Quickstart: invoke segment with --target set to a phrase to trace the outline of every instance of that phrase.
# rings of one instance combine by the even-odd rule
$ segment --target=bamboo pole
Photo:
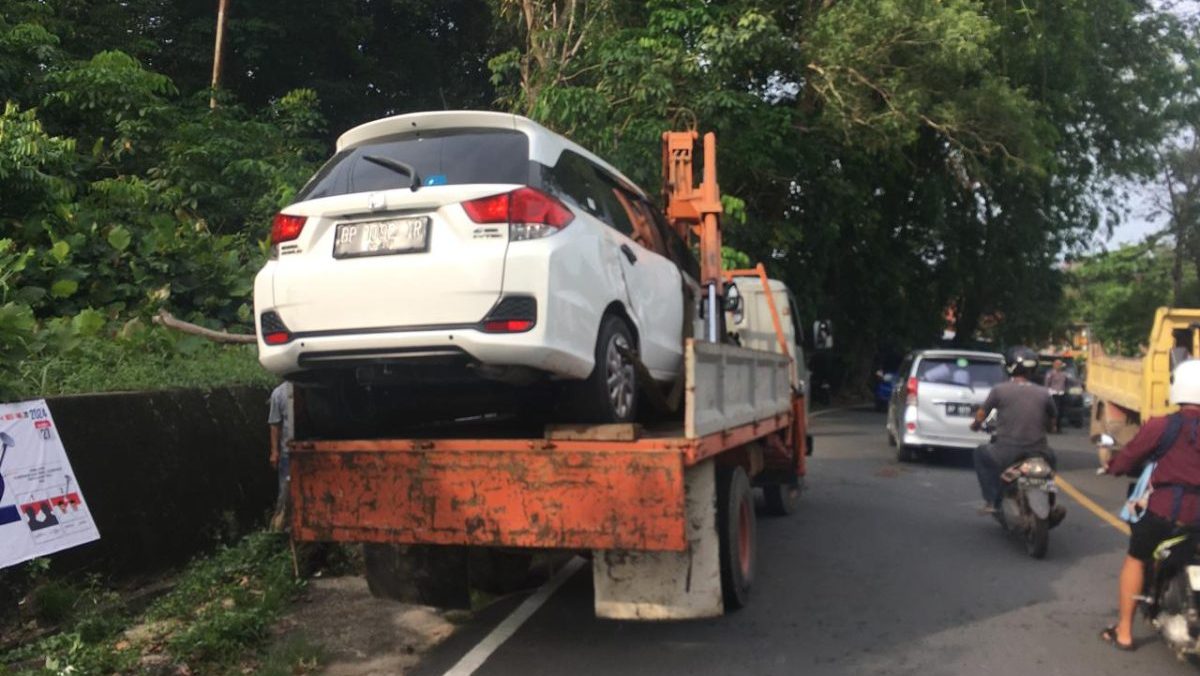
[[[217,105],[216,95],[219,88],[223,57],[224,37],[228,0],[219,0],[214,51],[210,101],[210,109],[215,109]]]

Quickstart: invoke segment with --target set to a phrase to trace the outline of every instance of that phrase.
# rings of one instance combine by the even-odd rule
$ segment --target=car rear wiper
[[[374,155],[364,155],[362,159],[410,177],[410,189],[414,192],[418,190],[421,184],[421,179],[415,168],[404,162],[386,157]]]

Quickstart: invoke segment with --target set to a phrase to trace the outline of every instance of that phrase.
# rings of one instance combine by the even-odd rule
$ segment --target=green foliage
[[[35,598],[53,598],[60,612],[53,620],[64,622],[62,631],[0,656],[0,674],[121,673],[136,671],[142,657],[164,654],[167,664],[187,665],[192,673],[220,673],[254,657],[267,635],[268,628],[303,585],[293,577],[288,541],[280,534],[259,532],[190,564],[169,593],[155,601],[139,618],[124,614],[119,595],[102,589],[94,579],[82,590],[60,583],[44,584]],[[295,673],[315,667],[321,652],[304,641],[290,641],[263,656],[263,668],[270,673]]]
[[[292,574],[290,554],[285,536],[274,533],[257,533],[249,536],[236,546],[221,549],[215,556],[193,562],[174,590],[154,605],[146,615],[151,620],[186,620],[187,624],[167,641],[168,649],[177,660],[223,663],[264,638],[270,623],[286,603],[301,587]]]
[[[11,2],[0,19],[0,91],[5,97],[0,123],[0,339],[0,398],[87,388],[106,390],[136,386],[216,384],[219,366],[231,367],[231,379],[260,381],[246,350],[207,348],[202,356],[192,340],[155,339],[152,347],[106,337],[135,317],[145,321],[160,308],[168,307],[176,316],[214,328],[250,329],[252,278],[264,258],[258,241],[265,236],[271,215],[287,203],[323,156],[324,124],[315,92],[305,89],[282,93],[258,111],[249,111],[232,101],[211,112],[205,96],[182,96],[172,79],[120,49],[128,44],[91,44],[87,54],[64,52],[58,32],[78,47],[75,12],[100,12],[65,1],[60,3]],[[198,366],[200,358],[214,359],[213,369]],[[25,73],[27,80],[6,79],[13,73]],[[135,41],[136,52],[144,52],[148,43]],[[92,364],[121,366],[113,372]],[[154,368],[172,375],[154,377]]]
[[[43,352],[20,361],[9,377],[8,391],[0,391],[9,400],[77,393],[176,388],[210,388],[234,384],[255,385],[266,387],[276,384],[276,379],[258,365],[256,348],[252,345],[222,346],[196,336],[189,336],[162,329],[144,330],[135,325],[114,335],[103,333],[75,339],[69,349]],[[75,335],[86,329],[78,328]]]
[[[645,186],[657,184],[661,130],[693,127],[718,133],[722,190],[746,204],[744,218],[726,218],[726,243],[767,264],[796,291],[803,314],[831,318],[842,328],[840,346],[859,369],[875,350],[926,346],[940,336],[947,307],[956,309],[958,339],[1043,340],[1054,327],[1063,281],[1056,264],[1061,253],[1081,247],[1111,207],[1110,180],[1152,172],[1154,149],[1176,120],[1191,114],[1177,92],[1189,90],[1184,63],[1196,63],[1195,20],[1123,0],[1011,3],[988,0],[860,0],[802,4],[765,0],[713,3],[696,0],[564,2],[495,0],[499,15],[520,41],[490,61],[500,100],[510,110],[526,113],[597,151]]]
[[[1156,309],[1171,304],[1171,272],[1173,261],[1173,251],[1152,241],[1135,245],[1127,245],[1113,251],[1097,254],[1078,261],[1070,267],[1070,282],[1065,301],[1074,322],[1088,324],[1093,338],[1114,354],[1138,355],[1140,347],[1147,342]],[[1200,286],[1193,271],[1184,281],[1183,296],[1177,305],[1184,307],[1200,307]]]

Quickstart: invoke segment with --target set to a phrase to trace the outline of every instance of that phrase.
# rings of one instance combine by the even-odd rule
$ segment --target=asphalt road
[[[968,458],[900,465],[885,440],[883,415],[865,411],[831,412],[815,420],[816,450],[801,511],[784,519],[760,515],[758,576],[749,607],[716,620],[658,624],[605,621],[593,617],[590,569],[575,575],[475,673],[496,676],[623,674],[757,674],[919,674],[923,676],[990,674],[1168,675],[1196,673],[1194,666],[1178,663],[1142,622],[1137,623],[1138,651],[1121,653],[1097,640],[1100,629],[1115,616],[1115,576],[1127,542],[1124,535],[1067,497],[1068,519],[1051,534],[1050,553],[1044,561],[1029,560],[1019,542],[1008,539],[991,519],[977,515],[978,489]],[[1062,476],[1105,508],[1118,509],[1124,493],[1123,482],[1094,475],[1095,458],[1081,430],[1054,437]],[[418,674],[442,674],[515,604],[499,605],[424,659]]]

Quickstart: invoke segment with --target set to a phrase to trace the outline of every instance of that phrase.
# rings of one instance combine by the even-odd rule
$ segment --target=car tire
[[[896,453],[897,460],[902,463],[908,463],[916,461],[916,455],[914,447],[902,443],[898,443]]]
[[[636,345],[629,327],[620,317],[609,315],[602,320],[595,348],[595,364],[592,372],[586,380],[571,384],[567,399],[568,414],[571,419],[563,422],[576,422],[601,424],[634,422],[637,414],[638,393],[636,371],[632,362],[621,351],[636,350]]]

